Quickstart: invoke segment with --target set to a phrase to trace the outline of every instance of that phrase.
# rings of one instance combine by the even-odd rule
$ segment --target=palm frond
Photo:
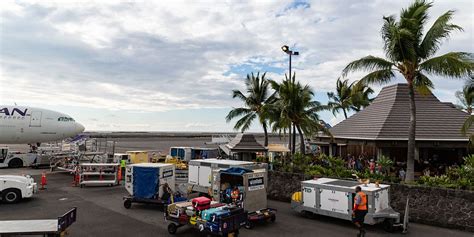
[[[255,112],[254,114],[253,112],[247,114],[237,121],[234,127],[235,130],[239,130],[239,128],[241,132],[244,132],[249,129],[253,121],[257,116]]]
[[[435,54],[435,52],[439,49],[442,39],[448,39],[452,31],[457,30],[462,31],[463,29],[459,26],[453,24],[449,24],[449,21],[453,18],[454,11],[450,10],[445,13],[438,18],[431,27],[426,33],[424,38],[420,46],[420,51],[419,53],[421,58],[427,58]]]
[[[391,69],[393,65],[395,64],[382,58],[369,55],[360,59],[354,61],[348,64],[343,70],[343,76],[346,76],[349,72],[354,71],[363,71],[384,70]]]
[[[360,79],[360,82],[368,85],[371,84],[378,84],[382,85],[387,83],[390,82],[391,79],[395,77],[395,76],[392,70],[388,69],[381,69],[383,70],[378,70],[370,73]]]
[[[229,122],[236,117],[243,116],[241,115],[246,115],[252,112],[250,109],[246,108],[235,108],[231,110],[226,117],[226,121],[227,123]]]
[[[420,72],[418,72],[413,81],[413,84],[415,88],[420,94],[424,95],[428,95],[430,92],[434,87],[434,86],[430,79]]]
[[[460,52],[451,52],[446,54],[426,60],[420,64],[420,69],[421,69],[431,74],[448,77],[459,78],[468,76],[473,73],[474,69],[474,62],[470,53]]]

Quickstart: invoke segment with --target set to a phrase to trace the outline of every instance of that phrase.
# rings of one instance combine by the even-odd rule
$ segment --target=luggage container
[[[124,207],[129,209],[134,202],[138,203],[163,204],[167,204],[171,198],[175,200],[180,197],[175,197],[175,179],[174,181],[175,168],[173,164],[153,163],[141,163],[139,164],[134,164],[126,166],[126,174],[125,187],[130,195],[125,197],[124,198]]]
[[[254,227],[256,223],[268,221],[274,222],[276,219],[276,209],[268,208],[267,205],[266,187],[267,183],[267,164],[243,161],[229,160],[208,159],[206,160],[192,160],[189,164],[189,181],[190,189],[204,195],[208,196],[221,203],[234,204],[244,208],[248,213],[248,220],[246,226],[248,228]],[[238,189],[239,197],[233,200],[231,196],[233,189]]]
[[[367,196],[367,208],[368,212],[363,223],[371,225],[383,223],[385,231],[394,231],[396,227],[402,227],[406,232],[407,224],[407,220],[402,224],[400,221],[400,214],[392,209],[389,202],[389,185],[369,183],[370,184],[362,184],[356,181],[332,179],[328,178],[318,178],[320,179],[309,180],[301,182],[302,190],[293,194],[291,204],[292,209],[301,213],[305,213],[323,215],[346,220],[352,220],[352,210],[356,187],[360,186],[362,190]],[[408,213],[408,201],[406,213]]]

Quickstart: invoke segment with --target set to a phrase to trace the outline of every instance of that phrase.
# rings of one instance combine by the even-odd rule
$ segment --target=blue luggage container
[[[210,221],[212,216],[214,213],[219,211],[223,209],[221,208],[209,208],[211,209],[203,210],[201,213],[201,217],[203,220]]]

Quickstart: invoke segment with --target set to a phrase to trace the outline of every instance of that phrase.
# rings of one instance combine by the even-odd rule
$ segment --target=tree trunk
[[[301,130],[300,126],[298,124],[296,127],[298,130],[298,132],[300,136],[300,152],[303,156],[305,154],[305,150],[304,135]]]
[[[288,144],[288,149],[290,154],[291,154],[292,146],[292,135],[291,126],[291,122],[289,128],[288,141],[289,139]]]
[[[267,147],[268,145],[268,135],[266,123],[264,123],[266,122],[262,123],[262,125],[264,132],[264,146]]]
[[[296,152],[296,130],[295,126],[296,127],[294,123],[293,124],[293,146],[291,148],[291,154],[293,154],[293,156]]]
[[[346,120],[347,118],[347,114],[345,109],[343,107],[343,111],[345,118]]]
[[[414,179],[414,166],[415,150],[416,144],[415,146],[416,128],[416,110],[414,90],[413,84],[410,80],[408,84],[409,86],[409,94],[410,105],[409,107],[410,111],[409,134],[408,139],[407,160],[407,164],[406,181],[413,181]]]

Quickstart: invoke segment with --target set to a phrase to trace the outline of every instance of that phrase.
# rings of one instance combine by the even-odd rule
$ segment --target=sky
[[[64,112],[83,124],[87,131],[192,131],[225,132],[233,131],[233,122],[226,124],[225,117],[232,108],[242,106],[241,102],[231,97],[232,89],[244,90],[244,79],[247,73],[267,72],[267,78],[280,81],[288,71],[288,56],[282,52],[281,45],[287,45],[301,54],[292,60],[297,79],[311,86],[315,93],[315,100],[327,103],[327,92],[335,90],[335,83],[343,68],[351,61],[369,55],[384,56],[380,31],[383,16],[398,15],[402,8],[408,7],[411,1],[360,0],[354,1],[272,1],[268,0],[250,1],[23,1],[1,0],[0,5],[0,104],[33,106]],[[452,51],[474,52],[474,0],[446,0],[435,1],[430,13],[429,27],[439,15],[449,10],[455,10],[454,23],[464,28],[464,32],[454,32],[449,40],[444,42],[437,55]],[[464,81],[430,76],[435,86],[434,93],[440,100],[457,103],[454,93],[462,87]],[[344,115],[322,112],[320,118],[333,125],[341,121]],[[353,73],[346,77],[352,81],[359,79],[363,73]],[[250,132],[262,132],[256,122],[251,128]],[[391,83],[404,82],[400,77]],[[382,88],[377,85],[374,97]]]

